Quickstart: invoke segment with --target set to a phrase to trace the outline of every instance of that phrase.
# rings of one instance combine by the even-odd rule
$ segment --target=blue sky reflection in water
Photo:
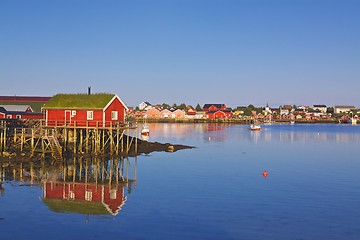
[[[250,132],[247,126],[235,126],[196,124],[150,124],[151,141],[167,142],[194,145],[196,149],[179,151],[174,153],[155,153],[138,157],[137,173],[138,179],[130,194],[125,189],[126,201],[118,215],[89,216],[78,214],[52,212],[40,199],[42,195],[42,189],[37,186],[19,186],[19,182],[6,182],[4,194],[0,198],[0,232],[7,239],[43,239],[47,238],[58,239],[74,238],[103,239],[117,238],[134,239],[360,239],[360,229],[358,222],[360,211],[358,205],[360,201],[359,176],[360,163],[357,157],[360,139],[360,127],[340,125],[274,125],[265,127],[261,132]],[[265,169],[270,175],[266,178],[261,175]]]

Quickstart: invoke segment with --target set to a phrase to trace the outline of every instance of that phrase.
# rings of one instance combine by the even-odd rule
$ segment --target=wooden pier
[[[20,126],[9,126],[9,120],[0,120],[0,153],[10,152],[15,150],[23,154],[30,153],[31,157],[38,153],[43,157],[49,154],[56,160],[62,160],[64,154],[73,155],[128,155],[130,151],[137,153],[137,142],[138,130],[137,126],[132,126],[128,124],[115,124],[102,122],[91,126],[75,123],[69,124],[56,122],[50,123],[43,120],[33,121],[30,124],[25,122]]]

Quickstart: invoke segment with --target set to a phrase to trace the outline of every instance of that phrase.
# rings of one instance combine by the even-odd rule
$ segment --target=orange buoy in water
[[[266,178],[268,175],[267,171],[264,171],[263,174],[264,177]]]

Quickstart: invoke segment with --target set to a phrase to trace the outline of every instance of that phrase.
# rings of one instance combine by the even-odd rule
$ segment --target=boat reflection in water
[[[19,163],[2,167],[2,172],[6,181],[18,181],[20,185],[27,186],[39,185],[43,190],[42,202],[52,211],[58,213],[72,213],[90,215],[117,215],[126,202],[127,196],[135,186],[136,178],[137,158],[122,158],[109,160],[89,159],[75,158],[72,160],[64,161],[63,163],[54,165],[49,163],[42,162],[34,163]]]
[[[141,140],[145,141],[149,141],[149,135],[141,135]]]

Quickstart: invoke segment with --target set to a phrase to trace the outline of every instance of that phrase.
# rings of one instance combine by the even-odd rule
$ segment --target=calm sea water
[[[109,194],[110,198],[106,200],[109,184],[101,185],[102,201],[107,203],[105,210],[99,214],[91,213],[86,203],[96,199],[94,186],[89,179],[84,180],[86,173],[81,180],[75,175],[73,183],[59,180],[63,177],[72,178],[71,172],[78,171],[70,166],[65,171],[60,167],[48,170],[47,180],[35,181],[13,179],[11,172],[6,172],[4,187],[1,191],[0,202],[0,239],[184,239],[360,239],[360,126],[340,125],[278,125],[264,126],[261,132],[251,132],[247,126],[204,124],[150,124],[150,141],[191,145],[197,148],[173,152],[156,152],[129,160],[129,164],[134,168],[129,172],[136,173],[136,182],[119,186]],[[61,209],[46,202],[59,189],[58,199],[69,195],[70,188],[74,190],[75,182],[82,186],[84,181],[89,181],[88,187],[93,193],[90,199],[76,202],[82,206]],[[261,174],[265,171],[269,172],[266,178]],[[115,212],[112,205],[120,207]],[[88,169],[97,169],[95,164]],[[76,201],[67,199],[71,204]]]

